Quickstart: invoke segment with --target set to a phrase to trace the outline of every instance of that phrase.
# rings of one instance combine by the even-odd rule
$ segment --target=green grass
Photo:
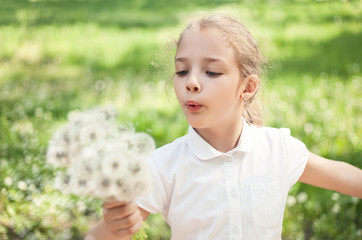
[[[1,1],[0,19],[0,239],[81,239],[89,227],[101,217],[101,201],[64,195],[54,189],[51,185],[55,170],[45,162],[46,147],[51,135],[66,119],[68,112],[75,109],[85,109],[98,105],[113,105],[120,112],[119,121],[124,123],[131,122],[137,130],[149,132],[155,139],[157,146],[161,146],[184,134],[187,130],[187,125],[170,87],[164,88],[172,74],[173,47],[164,47],[177,37],[183,21],[198,11],[224,12],[241,18],[256,37],[269,62],[264,78],[266,88],[261,92],[265,110],[265,125],[291,128],[292,134],[303,141],[311,151],[329,158],[348,162],[362,168],[362,147],[359,139],[361,135],[362,83],[360,44],[362,37],[360,25],[362,18],[362,3],[358,1],[203,1],[175,1],[171,4],[161,0],[115,1]],[[305,192],[309,198],[306,202],[298,201],[287,206],[283,228],[283,239],[357,239],[362,236],[361,202],[356,199],[298,183],[292,188],[290,196],[296,198]],[[162,218],[158,214],[149,220],[150,227],[147,231],[150,239],[169,239],[170,231]],[[26,182],[27,189],[18,188],[19,182]]]

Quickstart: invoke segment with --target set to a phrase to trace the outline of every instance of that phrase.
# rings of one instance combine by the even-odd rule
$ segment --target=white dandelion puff
[[[27,190],[27,184],[23,181],[19,181],[17,185],[20,190]]]
[[[102,165],[102,171],[105,175],[114,176],[121,176],[126,174],[127,172],[127,168],[126,164],[119,161],[121,157],[121,155],[120,154],[112,153],[111,154],[107,154],[107,156],[105,156]]]
[[[60,145],[50,144],[50,145],[47,151],[47,161],[51,164],[57,167],[64,167],[69,166],[70,162],[69,157],[68,159],[69,152],[68,154],[68,149],[66,146],[62,145]]]
[[[84,145],[88,145],[95,142],[104,140],[106,138],[107,134],[107,133],[104,128],[101,127],[100,124],[93,123],[89,123],[84,126],[81,127],[80,132],[79,139],[81,144]]]
[[[155,149],[155,145],[154,141],[148,134],[144,133],[135,133],[134,137],[135,147],[136,153],[141,154],[149,154]]]
[[[332,197],[331,195],[332,200],[337,201],[338,200],[340,195],[337,193],[332,193]]]
[[[332,212],[336,214],[339,213],[341,208],[340,209],[340,205],[336,204],[334,204],[332,208]]]
[[[297,200],[299,203],[303,203],[306,202],[307,198],[308,200],[308,196],[307,193],[303,192],[299,193],[297,196]]]
[[[288,196],[287,199],[287,206],[290,207],[294,206],[296,203],[296,198],[293,196]]]
[[[119,127],[116,123],[116,111],[111,108],[98,108],[85,111],[73,111],[68,114],[69,123],[56,131],[49,144],[47,154],[47,161],[57,167],[66,167],[66,170],[59,170],[55,179],[55,187],[65,193],[71,193],[99,198],[107,201],[116,199],[122,201],[128,201],[148,193],[151,187],[149,166],[146,161],[147,158],[155,148],[154,140],[150,136],[145,133],[138,133],[129,127]]]
[[[13,184],[13,181],[11,177],[6,177],[4,180],[4,184],[9,187],[10,186]]]

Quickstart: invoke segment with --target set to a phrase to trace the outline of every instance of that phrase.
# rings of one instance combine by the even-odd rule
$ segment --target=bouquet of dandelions
[[[66,193],[100,198],[104,201],[128,201],[133,200],[138,196],[142,196],[148,193],[151,187],[150,180],[150,171],[147,164],[146,159],[155,148],[155,144],[152,138],[145,133],[135,131],[131,129],[123,127],[119,127],[116,121],[116,110],[107,108],[96,108],[84,112],[78,111],[73,111],[68,114],[68,123],[55,132],[49,144],[47,154],[47,161],[53,165],[63,169],[57,172],[55,182],[55,187]]]

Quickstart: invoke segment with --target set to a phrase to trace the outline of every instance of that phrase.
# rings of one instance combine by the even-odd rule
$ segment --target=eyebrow
[[[215,58],[205,58],[201,60],[204,60],[202,61],[211,62],[224,62],[223,60]],[[189,59],[182,57],[178,57],[180,58],[176,58],[175,61],[176,62],[187,62],[188,60]]]

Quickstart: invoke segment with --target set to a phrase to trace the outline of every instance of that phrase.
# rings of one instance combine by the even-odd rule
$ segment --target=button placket
[[[238,162],[234,160],[232,155],[226,155],[226,160],[227,164],[225,164],[225,177],[229,212],[229,218],[231,239],[241,239],[241,205],[238,190],[239,185],[238,180]]]

